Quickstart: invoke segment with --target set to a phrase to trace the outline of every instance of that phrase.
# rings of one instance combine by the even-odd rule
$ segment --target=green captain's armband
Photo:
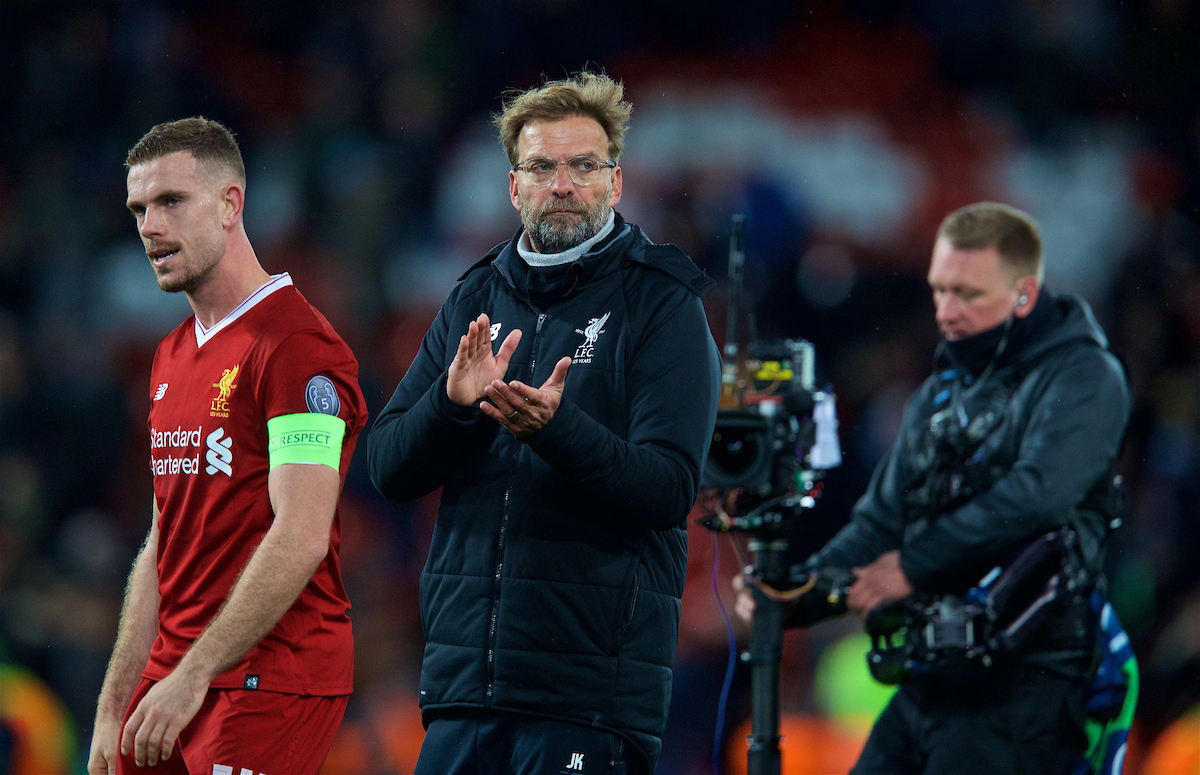
[[[299,413],[274,417],[267,420],[269,469],[273,470],[279,465],[290,463],[306,463],[327,465],[339,471],[342,443],[346,426],[345,422],[337,416],[313,413]]]

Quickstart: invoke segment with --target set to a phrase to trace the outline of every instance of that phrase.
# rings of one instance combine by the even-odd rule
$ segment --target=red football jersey
[[[156,681],[166,677],[213,617],[274,520],[268,492],[268,418],[297,413],[335,414],[347,423],[339,465],[342,485],[368,412],[357,382],[358,362],[325,318],[302,297],[287,274],[276,275],[216,325],[205,331],[193,317],[163,339],[157,350],[151,375],[150,462],[160,515],[157,565],[160,596],[158,636],[143,676]],[[339,571],[340,518],[335,514],[328,553],[296,602],[264,639],[210,685],[215,688],[247,688],[307,695],[335,695],[351,693],[353,648],[348,600]]]

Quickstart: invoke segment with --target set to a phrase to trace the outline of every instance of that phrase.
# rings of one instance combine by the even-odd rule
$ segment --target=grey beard
[[[583,211],[583,217],[572,225],[552,225],[539,213],[532,214],[530,218],[523,217],[524,224],[534,248],[539,252],[545,254],[561,253],[579,245],[596,235],[607,222],[609,209],[605,203],[594,212]],[[546,209],[551,209],[551,204],[547,203]],[[535,221],[532,225],[529,221]]]
[[[595,235],[603,224],[598,225],[585,218],[571,226],[563,227],[555,227],[544,221],[540,222],[535,231],[530,233],[530,238],[539,253],[548,254],[560,253],[575,247],[581,244]]]

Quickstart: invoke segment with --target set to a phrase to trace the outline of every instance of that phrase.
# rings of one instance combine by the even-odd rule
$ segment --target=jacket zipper
[[[633,589],[629,604],[626,609],[624,620],[620,631],[622,635],[626,632],[632,623],[636,608],[640,591],[641,576],[640,567],[640,558],[639,556],[638,564],[635,568],[635,576]]]
[[[484,707],[491,707],[494,696],[495,657],[499,600],[501,588],[502,572],[504,562],[503,558],[513,481],[515,477],[520,447],[518,442],[512,457],[512,470],[505,493],[502,520],[498,537],[497,562],[494,579],[493,603],[490,620],[487,662],[487,685]],[[526,380],[526,384],[531,384],[537,360],[537,352],[543,325],[547,315],[534,309],[538,316]]]

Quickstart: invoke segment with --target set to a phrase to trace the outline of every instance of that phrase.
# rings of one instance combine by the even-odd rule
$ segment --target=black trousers
[[[505,712],[468,710],[448,712],[433,719],[427,728],[414,775],[649,775],[650,771],[641,754],[619,735],[603,729]]]
[[[1084,726],[1084,682],[1045,674],[1030,668],[1012,668],[903,685],[880,716],[851,775],[1062,775],[1075,756],[1084,752],[1087,742]]]

